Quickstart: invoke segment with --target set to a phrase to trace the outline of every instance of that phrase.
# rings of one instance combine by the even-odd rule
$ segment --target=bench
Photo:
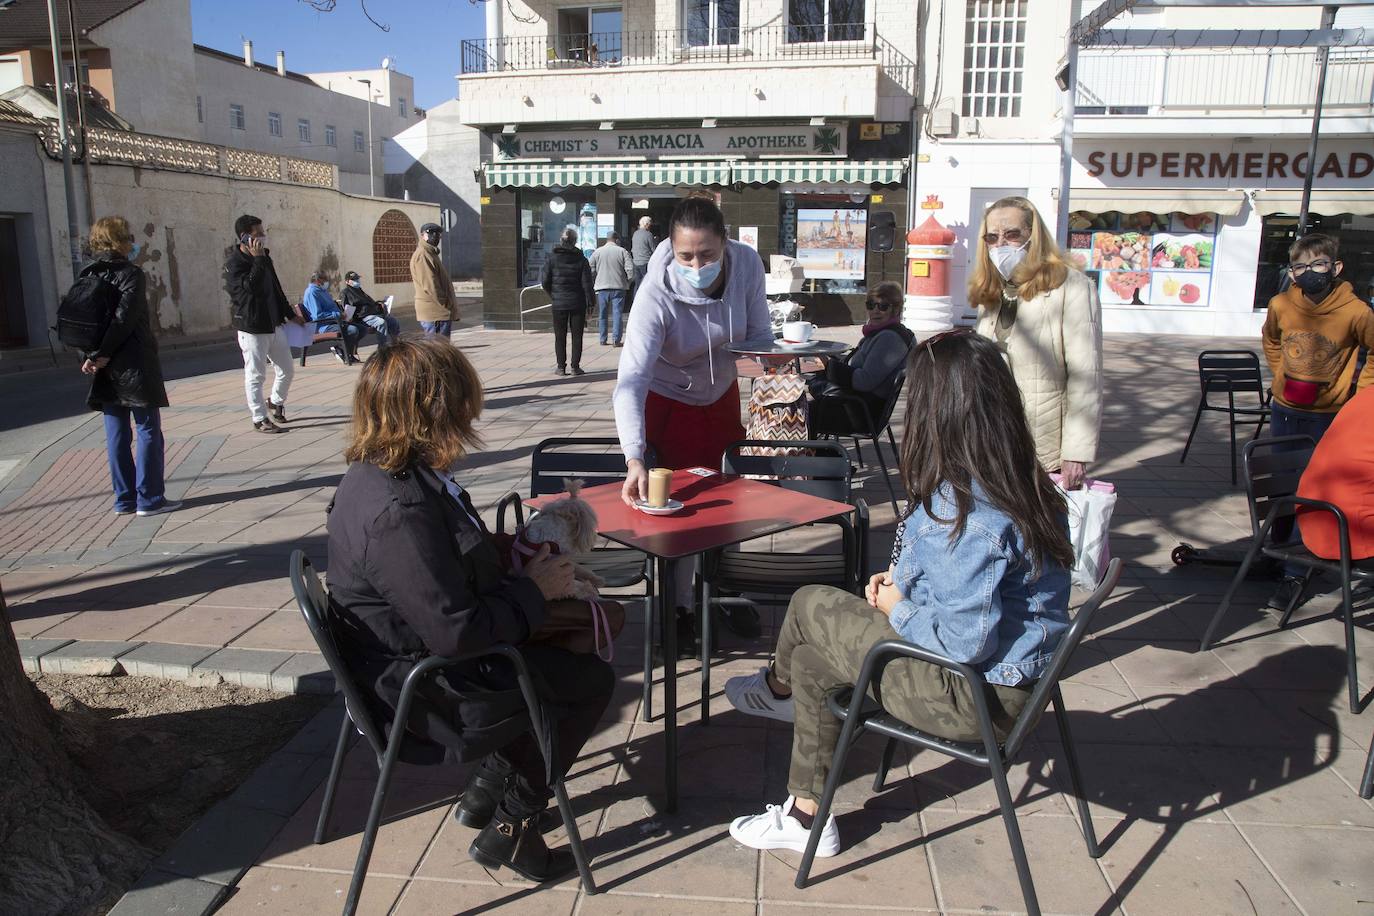
[[[305,327],[292,342],[293,348],[300,347],[300,366],[305,367],[310,348],[316,344],[340,341],[342,336],[341,331],[320,332],[316,330],[316,323],[309,320],[301,303],[296,303],[293,308],[298,319],[305,322]],[[305,339],[306,332],[310,335],[308,344]]]

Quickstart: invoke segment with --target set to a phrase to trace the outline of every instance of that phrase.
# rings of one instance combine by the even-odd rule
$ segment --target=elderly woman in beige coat
[[[1102,344],[1100,303],[1093,282],[1068,264],[1035,207],[1023,197],[1007,197],[996,202],[986,211],[978,238],[969,301],[979,307],[977,333],[996,341],[1004,352],[1023,399],[1041,465],[1047,470],[1060,472],[1067,490],[1082,485],[1087,465],[1096,459],[1102,403]]]

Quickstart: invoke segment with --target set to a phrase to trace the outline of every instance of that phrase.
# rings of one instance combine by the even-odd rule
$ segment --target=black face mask
[[[1332,272],[1320,272],[1310,269],[1294,278],[1295,284],[1309,297],[1320,297],[1326,294],[1333,285],[1335,278]]]

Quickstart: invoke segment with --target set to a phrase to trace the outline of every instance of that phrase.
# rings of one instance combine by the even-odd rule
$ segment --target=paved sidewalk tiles
[[[1106,341],[1104,432],[1094,473],[1119,487],[1111,547],[1128,562],[1121,584],[1071,664],[1063,689],[1104,856],[1095,862],[1085,854],[1054,722],[1042,723],[1010,778],[1043,907],[1061,913],[1362,913],[1373,899],[1374,806],[1356,795],[1374,720],[1346,708],[1342,630],[1329,580],[1282,632],[1262,605],[1272,582],[1245,582],[1214,650],[1198,655],[1195,645],[1234,571],[1171,562],[1178,541],[1239,552],[1250,530],[1243,494],[1231,484],[1225,418],[1205,417],[1186,465],[1177,461],[1196,399],[1195,353],[1208,346],[1257,347],[1257,342],[1112,335]],[[641,715],[642,612],[632,608],[618,646],[619,685],[600,727],[571,771],[571,795],[603,894],[586,898],[571,880],[536,889],[504,872],[488,874],[465,856],[472,833],[450,817],[467,768],[400,767],[363,899],[362,912],[732,913],[1021,911],[1022,905],[990,783],[968,766],[925,754],[900,754],[883,794],[870,792],[878,746],[856,748],[836,805],[845,852],[817,864],[815,884],[801,892],[792,887],[795,853],[757,854],[729,840],[728,819],[783,799],[790,746],[788,727],[735,714],[719,695],[725,679],[765,663],[784,610],[763,608],[764,636],[752,641],[726,636],[713,673],[712,725],[699,726],[698,663],[680,663],[682,809],[671,818],[654,812],[661,789],[662,728]],[[213,372],[172,382],[164,421],[172,459],[168,491],[186,500],[181,512],[138,521],[111,515],[99,423],[84,422],[19,471],[0,494],[0,577],[28,670],[88,664],[177,678],[218,677],[276,690],[332,691],[332,681],[300,620],[285,578],[285,557],[298,546],[325,568],[325,511],[344,466],[340,457],[354,370],[320,358],[298,371],[288,404],[291,433],[268,440],[249,428],[239,371]],[[370,752],[354,734],[326,844],[312,844],[324,776],[338,736],[340,703],[328,707],[164,855],[115,912],[316,913],[338,909],[377,772]],[[468,459],[464,482],[490,523],[502,495],[528,489],[529,451],[547,436],[615,436],[609,400],[620,350],[588,346],[585,377],[554,377],[549,335],[464,329],[454,335],[486,381],[485,448]],[[872,557],[885,557],[895,521],[869,447],[855,487],[873,510]],[[1370,594],[1358,596],[1356,636],[1364,691],[1374,682]],[[780,536],[766,548],[816,549],[818,532]],[[855,339],[855,328],[826,335]]]

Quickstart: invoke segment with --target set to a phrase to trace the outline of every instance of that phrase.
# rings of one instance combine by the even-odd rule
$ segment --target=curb
[[[327,775],[343,712],[342,698],[338,698],[322,710],[245,780],[233,793],[210,808],[164,852],[110,910],[108,916],[150,916],[155,913],[200,916],[214,912],[233,892],[236,884],[261,855],[295,811],[306,802]]]
[[[163,678],[201,684],[226,682],[283,694],[332,694],[336,690],[333,675],[319,653],[184,645],[149,642],[118,642],[35,638],[17,640],[24,671],[32,674],[52,673],[112,676],[123,674]]]

